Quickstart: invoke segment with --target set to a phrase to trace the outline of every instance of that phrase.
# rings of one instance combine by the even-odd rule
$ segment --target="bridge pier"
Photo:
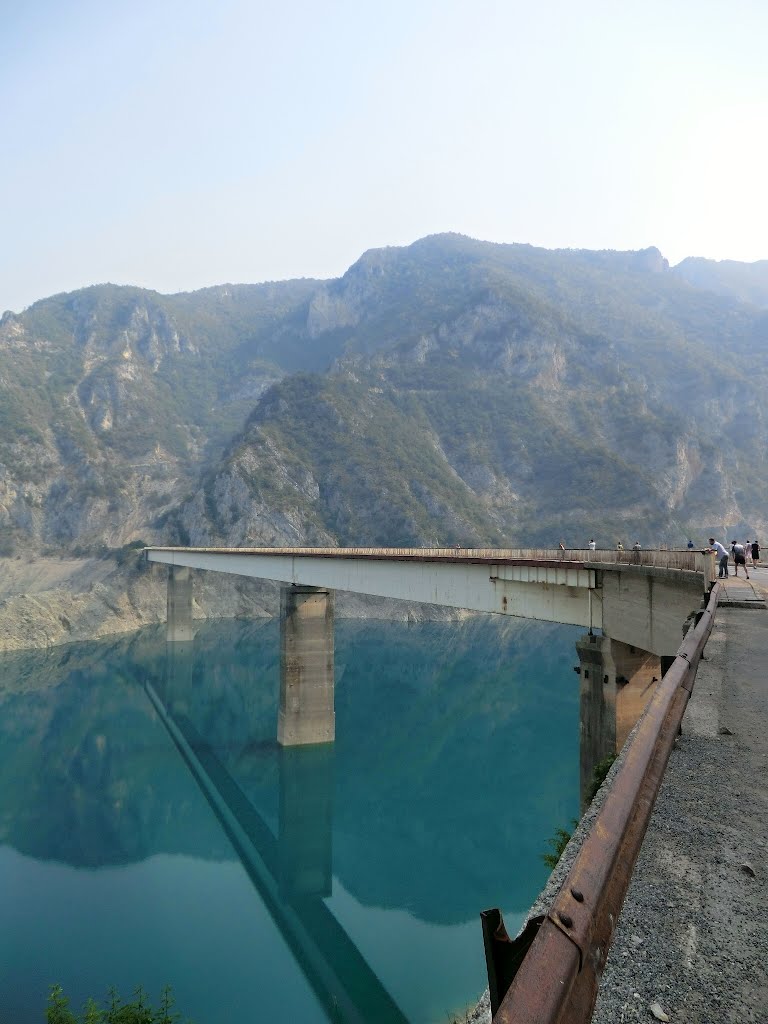
[[[582,810],[586,808],[594,767],[607,756],[618,753],[651,697],[662,674],[662,659],[655,655],[603,635],[584,634],[576,643],[580,664],[580,787]]]
[[[188,642],[193,639],[192,616],[192,581],[190,568],[186,566],[170,565],[169,570],[167,596],[167,617],[166,638],[167,642]]]
[[[334,608],[333,591],[328,589],[294,585],[281,588],[280,634],[281,638],[281,673],[278,724],[278,743],[285,746],[334,742],[335,736],[334,683]]]

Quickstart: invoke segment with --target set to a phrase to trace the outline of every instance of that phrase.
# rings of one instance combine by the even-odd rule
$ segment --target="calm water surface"
[[[283,751],[275,743],[280,660],[277,622],[206,624],[191,645],[170,645],[157,628],[115,641],[0,658],[0,883],[3,923],[0,933],[0,1020],[9,1024],[41,1023],[50,984],[61,983],[76,1008],[114,984],[125,997],[140,983],[155,1001],[163,985],[171,984],[180,1011],[200,1024],[284,1020],[435,1024],[476,999],[486,984],[478,912],[501,905],[510,930],[515,928],[548,875],[541,857],[552,834],[578,815],[578,678],[572,671],[577,628],[485,618],[458,625],[336,622],[336,744]]]

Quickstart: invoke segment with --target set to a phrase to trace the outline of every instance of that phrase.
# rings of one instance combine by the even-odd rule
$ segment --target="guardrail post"
[[[708,593],[717,578],[716,567],[716,562],[714,553],[702,552],[695,552],[695,565],[696,571],[701,573],[703,577],[703,588],[705,593]]]

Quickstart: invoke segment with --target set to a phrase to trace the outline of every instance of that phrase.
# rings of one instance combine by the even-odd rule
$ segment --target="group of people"
[[[639,564],[641,560],[641,545],[639,541],[635,541],[632,547],[632,561]],[[597,546],[596,541],[593,537],[588,541],[587,548],[591,551],[597,551]],[[565,540],[561,539],[559,543],[559,548],[561,552],[561,557],[565,555],[566,547]],[[617,552],[622,552],[625,550],[622,542],[618,541],[616,547]],[[618,561],[622,561],[621,556]]]
[[[753,565],[758,565],[760,557],[759,543],[755,541],[742,544],[735,540],[731,541],[731,548],[730,552],[718,541],[713,538],[709,538],[709,550],[715,553],[718,559],[718,578],[727,578],[729,574],[729,556],[734,561],[734,575],[738,578],[740,565],[744,568],[745,578],[750,579],[747,570],[747,560],[751,559]]]
[[[733,559],[734,573],[738,578],[740,566],[744,568],[745,577],[749,579],[747,567],[750,562],[754,565],[759,565],[760,553],[759,545],[757,541],[743,543],[733,540],[729,551],[718,541],[710,537],[708,551],[717,554],[719,569],[718,578],[727,578],[729,574],[729,559]],[[637,540],[632,547],[635,558],[639,561],[641,546]],[[596,551],[596,542],[594,538],[589,538],[588,547],[591,551]],[[616,545],[617,551],[624,551],[624,544],[619,540]],[[687,543],[687,548],[692,551],[694,547],[693,541],[689,539]],[[565,541],[561,540],[559,546],[561,551],[565,551]]]
[[[590,538],[588,545],[588,549],[592,551],[596,551],[596,542],[594,538]],[[632,550],[638,552],[641,550],[641,545],[639,541],[637,541],[632,545]],[[622,542],[618,540],[616,547],[618,551],[624,551],[624,546]],[[561,550],[565,550],[565,542],[561,540],[559,546]]]

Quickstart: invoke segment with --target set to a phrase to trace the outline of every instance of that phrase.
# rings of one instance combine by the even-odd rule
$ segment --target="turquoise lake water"
[[[336,744],[284,751],[275,743],[280,662],[277,621],[204,624],[192,645],[165,645],[163,630],[154,628],[113,641],[0,657],[0,1020],[5,1024],[41,1023],[50,985],[60,982],[75,1008],[114,985],[126,998],[140,983],[155,1002],[163,985],[171,984],[178,1011],[198,1024],[275,1021],[436,1024],[475,1001],[486,985],[479,912],[498,905],[513,932],[549,874],[541,856],[558,826],[569,827],[579,808],[579,678],[574,673],[576,628],[486,617],[459,624],[336,621]]]

